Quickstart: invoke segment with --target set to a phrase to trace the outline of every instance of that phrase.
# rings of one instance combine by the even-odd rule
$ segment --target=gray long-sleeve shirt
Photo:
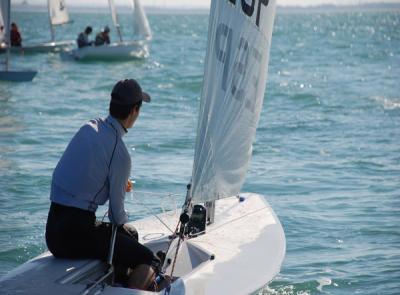
[[[127,131],[115,118],[109,116],[105,119],[95,119],[82,126],[72,139],[56,167],[53,174],[50,197],[51,201],[62,205],[74,207],[95,212],[97,209],[98,205],[102,205],[109,199],[109,216],[111,221],[117,225],[121,225],[127,222],[128,218],[124,209],[125,191],[131,168],[131,159],[124,143],[121,138]]]

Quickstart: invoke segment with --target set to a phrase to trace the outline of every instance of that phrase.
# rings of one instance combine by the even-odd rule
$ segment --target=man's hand
[[[128,192],[128,193],[132,191],[133,189],[133,184],[131,180],[129,178],[127,184],[126,188],[126,192]]]

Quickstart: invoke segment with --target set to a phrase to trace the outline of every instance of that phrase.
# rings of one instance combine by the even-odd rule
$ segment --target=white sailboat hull
[[[178,259],[175,267],[174,276],[180,277],[172,283],[168,294],[248,294],[261,288],[270,281],[279,271],[285,255],[285,237],[281,224],[273,211],[262,196],[254,194],[243,194],[244,201],[240,202],[237,197],[228,198],[216,201],[215,222],[207,227],[205,234],[185,241],[179,251]],[[91,276],[104,266],[102,262],[86,260],[71,260],[55,259],[51,254],[47,252],[15,269],[0,280],[0,290],[6,294],[81,294],[91,282]],[[167,248],[170,232],[156,217],[151,217],[133,222],[140,234],[140,240],[154,251]],[[125,294],[154,294],[154,292],[142,291],[110,286],[98,289],[99,294],[120,295]],[[179,212],[159,215],[159,217],[169,228],[174,229],[179,217]],[[174,254],[175,250],[171,247],[167,258]],[[165,294],[163,289],[159,294]]]
[[[65,48],[73,46],[76,42],[72,40],[68,41],[61,41],[47,42],[29,45],[24,46],[20,47],[10,47],[10,51],[11,53],[28,54],[43,53],[54,52],[58,52]],[[5,53],[8,47],[3,44],[0,48],[0,53]]]
[[[69,50],[65,50],[60,53],[63,59],[72,59],[81,61],[100,60],[123,60],[140,59],[148,57],[149,53],[148,45],[146,41],[133,41],[129,42],[113,43],[109,45],[97,46],[91,46]]]

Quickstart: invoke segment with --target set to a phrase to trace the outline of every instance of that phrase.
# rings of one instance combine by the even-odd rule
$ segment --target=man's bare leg
[[[128,288],[144,290],[147,290],[151,284],[155,279],[155,272],[151,266],[145,264],[141,264],[134,268],[130,274],[129,273],[128,284]]]

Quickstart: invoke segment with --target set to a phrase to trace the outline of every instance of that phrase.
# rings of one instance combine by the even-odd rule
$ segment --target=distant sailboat
[[[55,36],[54,27],[60,25],[66,24],[71,22],[68,11],[66,5],[65,0],[48,0],[48,5],[49,19],[51,35],[51,41],[55,43]],[[55,44],[58,44],[62,42],[67,42],[72,43],[75,41],[59,41]]]
[[[11,47],[11,52],[19,53],[22,52],[25,54],[36,53],[43,53],[50,52],[59,51],[63,48],[75,45],[75,40],[55,41],[55,32],[54,27],[66,24],[71,22],[69,16],[65,0],[48,0],[47,3],[48,7],[49,19],[50,32],[51,36],[51,41],[42,43],[34,44],[22,44],[22,47]],[[2,50],[5,51],[4,45]]]
[[[9,65],[10,53],[9,47],[7,45],[7,49],[6,56],[4,62],[4,70],[0,70],[0,81],[23,82],[32,81],[37,73],[36,71],[24,70],[26,71],[18,70],[20,71],[11,70]],[[10,0],[2,0],[0,3],[0,20],[3,27],[4,37],[4,44],[10,44],[10,30],[11,24],[10,20],[11,6]]]
[[[108,45],[98,46],[90,46],[74,49],[67,49],[60,53],[65,60],[71,58],[77,60],[121,60],[147,58],[149,54],[149,41],[153,38],[148,20],[144,10],[139,0],[131,0],[133,15],[134,39],[130,41],[124,41],[122,35],[121,28],[116,11],[114,0],[108,0],[109,4],[110,12],[113,24],[117,32],[119,40],[118,42],[114,42]]]

